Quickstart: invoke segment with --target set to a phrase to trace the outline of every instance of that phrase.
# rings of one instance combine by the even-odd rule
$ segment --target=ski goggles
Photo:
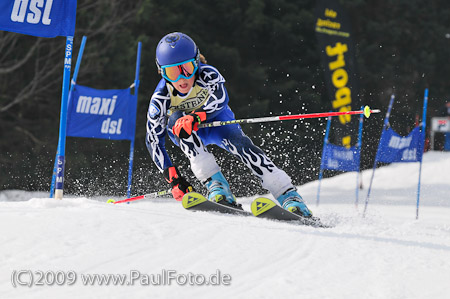
[[[167,80],[171,82],[176,82],[181,78],[189,79],[193,77],[195,73],[198,69],[198,67],[197,63],[195,59],[191,59],[180,63],[162,66],[161,67],[161,73],[163,77]]]

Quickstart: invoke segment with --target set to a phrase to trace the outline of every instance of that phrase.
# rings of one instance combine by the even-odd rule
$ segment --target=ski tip
[[[185,209],[188,209],[201,203],[207,201],[207,199],[202,195],[196,192],[189,192],[184,195],[182,199],[182,204]]]
[[[115,201],[114,199],[109,199],[108,198],[107,203],[113,203],[114,205]]]
[[[260,215],[277,205],[271,200],[266,198],[260,197],[254,200],[251,205],[251,211],[253,214],[253,215],[258,217]]]

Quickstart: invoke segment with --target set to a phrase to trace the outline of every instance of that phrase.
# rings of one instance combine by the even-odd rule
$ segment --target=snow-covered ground
[[[360,192],[360,206],[355,208],[356,173],[348,173],[322,181],[321,204],[316,206],[317,181],[299,187],[313,212],[327,223],[335,224],[334,228],[320,229],[254,218],[185,211],[175,200],[142,201],[131,204],[112,205],[105,203],[106,198],[66,198],[61,201],[46,198],[48,193],[34,193],[12,190],[0,191],[0,298],[384,298],[450,298],[450,153],[432,152],[424,155],[419,221],[415,219],[419,163],[395,164],[377,169],[371,198],[366,217],[361,216],[372,170],[363,171],[364,190]],[[86,285],[83,280],[93,274],[141,275],[133,284],[115,285]],[[21,287],[20,283],[29,283],[32,275],[34,284],[53,281],[53,273],[63,285]],[[221,285],[198,285],[213,274],[212,281],[217,283],[219,275],[223,280]],[[170,276],[171,285],[159,280],[167,285],[147,285],[157,282],[158,276]],[[248,210],[252,198],[238,198]],[[44,280],[41,273],[47,273]]]

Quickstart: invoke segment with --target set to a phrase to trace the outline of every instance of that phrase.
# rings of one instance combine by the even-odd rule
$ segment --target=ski
[[[314,227],[325,228],[332,227],[322,223],[319,218],[315,217],[306,218],[293,213],[288,211],[284,209],[278,205],[273,201],[267,198],[263,197],[259,197],[254,200],[251,205],[251,210],[254,216],[259,218],[263,218],[282,221],[286,221]]]
[[[226,214],[230,214],[246,216],[255,216],[259,218],[269,219],[294,223],[309,226],[321,228],[327,228],[332,227],[322,223],[319,218],[315,217],[307,218],[299,216],[284,209],[268,198],[260,197],[254,200],[251,205],[251,212],[223,205],[209,200],[204,196],[196,192],[191,192],[184,195],[182,199],[182,204],[185,209],[192,211],[217,212]]]
[[[209,200],[204,196],[198,193],[194,192],[189,192],[183,196],[182,200],[182,204],[185,209],[193,211],[219,212],[219,213],[249,216],[253,214],[249,212],[244,210],[226,206]]]

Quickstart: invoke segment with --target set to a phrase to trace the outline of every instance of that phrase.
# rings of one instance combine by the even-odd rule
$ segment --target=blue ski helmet
[[[179,32],[174,32],[168,34],[161,39],[157,46],[156,51],[156,64],[160,72],[162,66],[180,63],[190,59],[196,59],[197,65],[199,65],[200,53],[198,48],[193,40],[187,35],[183,33]]]

